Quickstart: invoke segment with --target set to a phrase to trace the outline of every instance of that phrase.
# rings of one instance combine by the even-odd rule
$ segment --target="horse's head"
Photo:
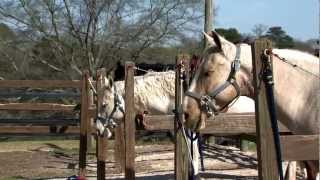
[[[203,60],[195,74],[190,87],[186,93],[184,101],[185,123],[187,127],[196,131],[204,127],[205,121],[209,116],[213,116],[219,112],[223,111],[234,99],[240,95],[240,89],[241,87],[239,83],[244,83],[239,81],[240,77],[238,77],[240,73],[238,73],[240,68],[240,50],[232,43],[220,36],[216,32],[212,32],[209,34],[204,33],[210,45],[204,52],[203,56]]]
[[[122,96],[117,90],[116,86],[111,77],[106,77],[108,78],[105,78],[103,89],[103,97],[102,104],[100,112],[100,115],[104,118],[108,118],[116,120],[122,119],[124,116],[124,111],[125,105],[124,100]]]

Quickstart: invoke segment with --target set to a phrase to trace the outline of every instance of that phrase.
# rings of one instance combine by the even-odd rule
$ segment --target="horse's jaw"
[[[236,76],[236,80],[240,88],[240,95],[242,96],[246,96],[250,98],[254,99],[254,92],[253,79],[253,75],[250,70],[243,68],[242,68]]]

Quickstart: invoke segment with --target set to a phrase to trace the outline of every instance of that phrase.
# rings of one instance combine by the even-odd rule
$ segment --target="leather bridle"
[[[236,76],[235,78],[236,73],[240,70],[240,55],[241,53],[240,46],[236,46],[236,56],[232,63],[231,64],[231,71],[227,80],[223,83],[210,92],[210,93],[203,95],[189,91],[186,92],[185,95],[190,97],[193,98],[199,102],[201,111],[207,113],[208,117],[212,116],[213,114],[217,114],[221,112],[231,104],[236,99],[240,96],[240,88],[237,82],[236,81]],[[228,86],[232,85],[236,91],[236,96],[225,105],[221,108],[216,107],[216,99],[217,95],[224,91]]]

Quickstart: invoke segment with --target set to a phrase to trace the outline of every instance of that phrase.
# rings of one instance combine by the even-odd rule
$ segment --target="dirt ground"
[[[78,164],[78,140],[67,140],[65,141],[40,141],[36,142],[30,141],[18,142],[20,141],[10,142],[0,142],[0,179],[9,180],[23,179],[27,180],[31,179],[35,180],[42,179],[66,179],[66,177],[77,174]],[[257,174],[256,167],[257,163],[255,153],[250,152],[246,153],[240,151],[236,148],[215,145],[205,147],[204,157],[205,171],[201,173],[201,177],[205,179],[257,179]],[[136,175],[138,180],[160,180],[173,179],[173,155],[173,144],[168,143],[154,144],[147,144],[136,146]],[[119,174],[119,168],[114,164],[113,151],[109,149],[106,170],[108,179],[123,179],[123,174]],[[95,179],[96,167],[94,154],[91,153],[88,157],[89,158],[87,167],[89,175],[89,179]]]

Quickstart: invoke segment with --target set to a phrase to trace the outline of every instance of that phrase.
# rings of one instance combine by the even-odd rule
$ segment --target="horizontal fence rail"
[[[0,88],[20,88],[24,87],[33,88],[81,88],[81,81],[79,80],[0,80]]]
[[[3,98],[39,98],[53,99],[58,98],[79,98],[81,94],[79,93],[69,93],[63,92],[55,93],[57,92],[52,93],[48,92],[0,92],[0,96],[1,100]]]
[[[4,104],[0,104],[0,110],[23,110],[30,111],[28,110],[41,111],[73,111],[75,107],[75,105],[58,104],[52,103],[8,103]]]
[[[82,89],[82,80],[0,80],[0,88],[16,88],[15,92],[7,92],[9,91],[0,92],[0,99],[13,98],[40,98],[47,99],[70,98],[77,100],[80,100]],[[79,135],[79,129],[80,119],[68,116],[64,117],[48,117],[24,118],[17,117],[9,118],[0,118],[0,134],[3,135],[13,136],[18,135],[16,136],[26,135],[30,136],[42,134],[55,136],[59,134],[64,135]],[[52,111],[71,112],[75,111],[76,105],[72,105],[59,103],[46,103],[34,102],[4,103],[0,103],[0,110],[11,111]],[[63,133],[52,133],[50,130],[50,126],[63,126],[67,127]],[[64,91],[59,88],[74,88],[78,91]],[[21,88],[36,89],[35,91],[25,90]],[[46,90],[37,90],[40,88],[49,88]],[[90,116],[92,111],[93,107],[88,111]],[[58,88],[59,90],[52,90]]]
[[[207,120],[205,128],[201,130],[201,133],[207,134],[224,135],[228,135],[251,134],[255,134],[256,132],[255,113],[226,113],[224,114],[220,114],[213,119]],[[145,126],[144,128],[151,131],[158,130],[162,130],[164,131],[169,130],[173,130],[174,124],[174,115],[154,115],[152,116],[146,116],[144,122]],[[280,132],[290,132],[286,127],[279,122]]]
[[[0,126],[0,135],[11,135],[9,136],[15,135],[19,136],[24,135],[35,135],[50,134],[50,127],[48,126],[27,126],[7,125],[5,126]],[[70,133],[79,135],[79,133],[80,131],[78,126],[69,126],[64,133],[60,133],[66,135],[66,134],[70,134]],[[56,134],[58,133],[53,133]]]
[[[4,124],[17,125],[28,125],[30,124],[42,126],[40,125],[67,125],[74,126],[79,124],[80,122],[81,121],[77,118],[52,118],[48,117],[50,118],[0,118],[0,126]]]
[[[282,149],[282,156],[284,160],[292,161],[309,160],[319,160],[320,156],[319,151],[320,153],[319,144],[319,135],[289,135],[285,136],[280,136]]]

